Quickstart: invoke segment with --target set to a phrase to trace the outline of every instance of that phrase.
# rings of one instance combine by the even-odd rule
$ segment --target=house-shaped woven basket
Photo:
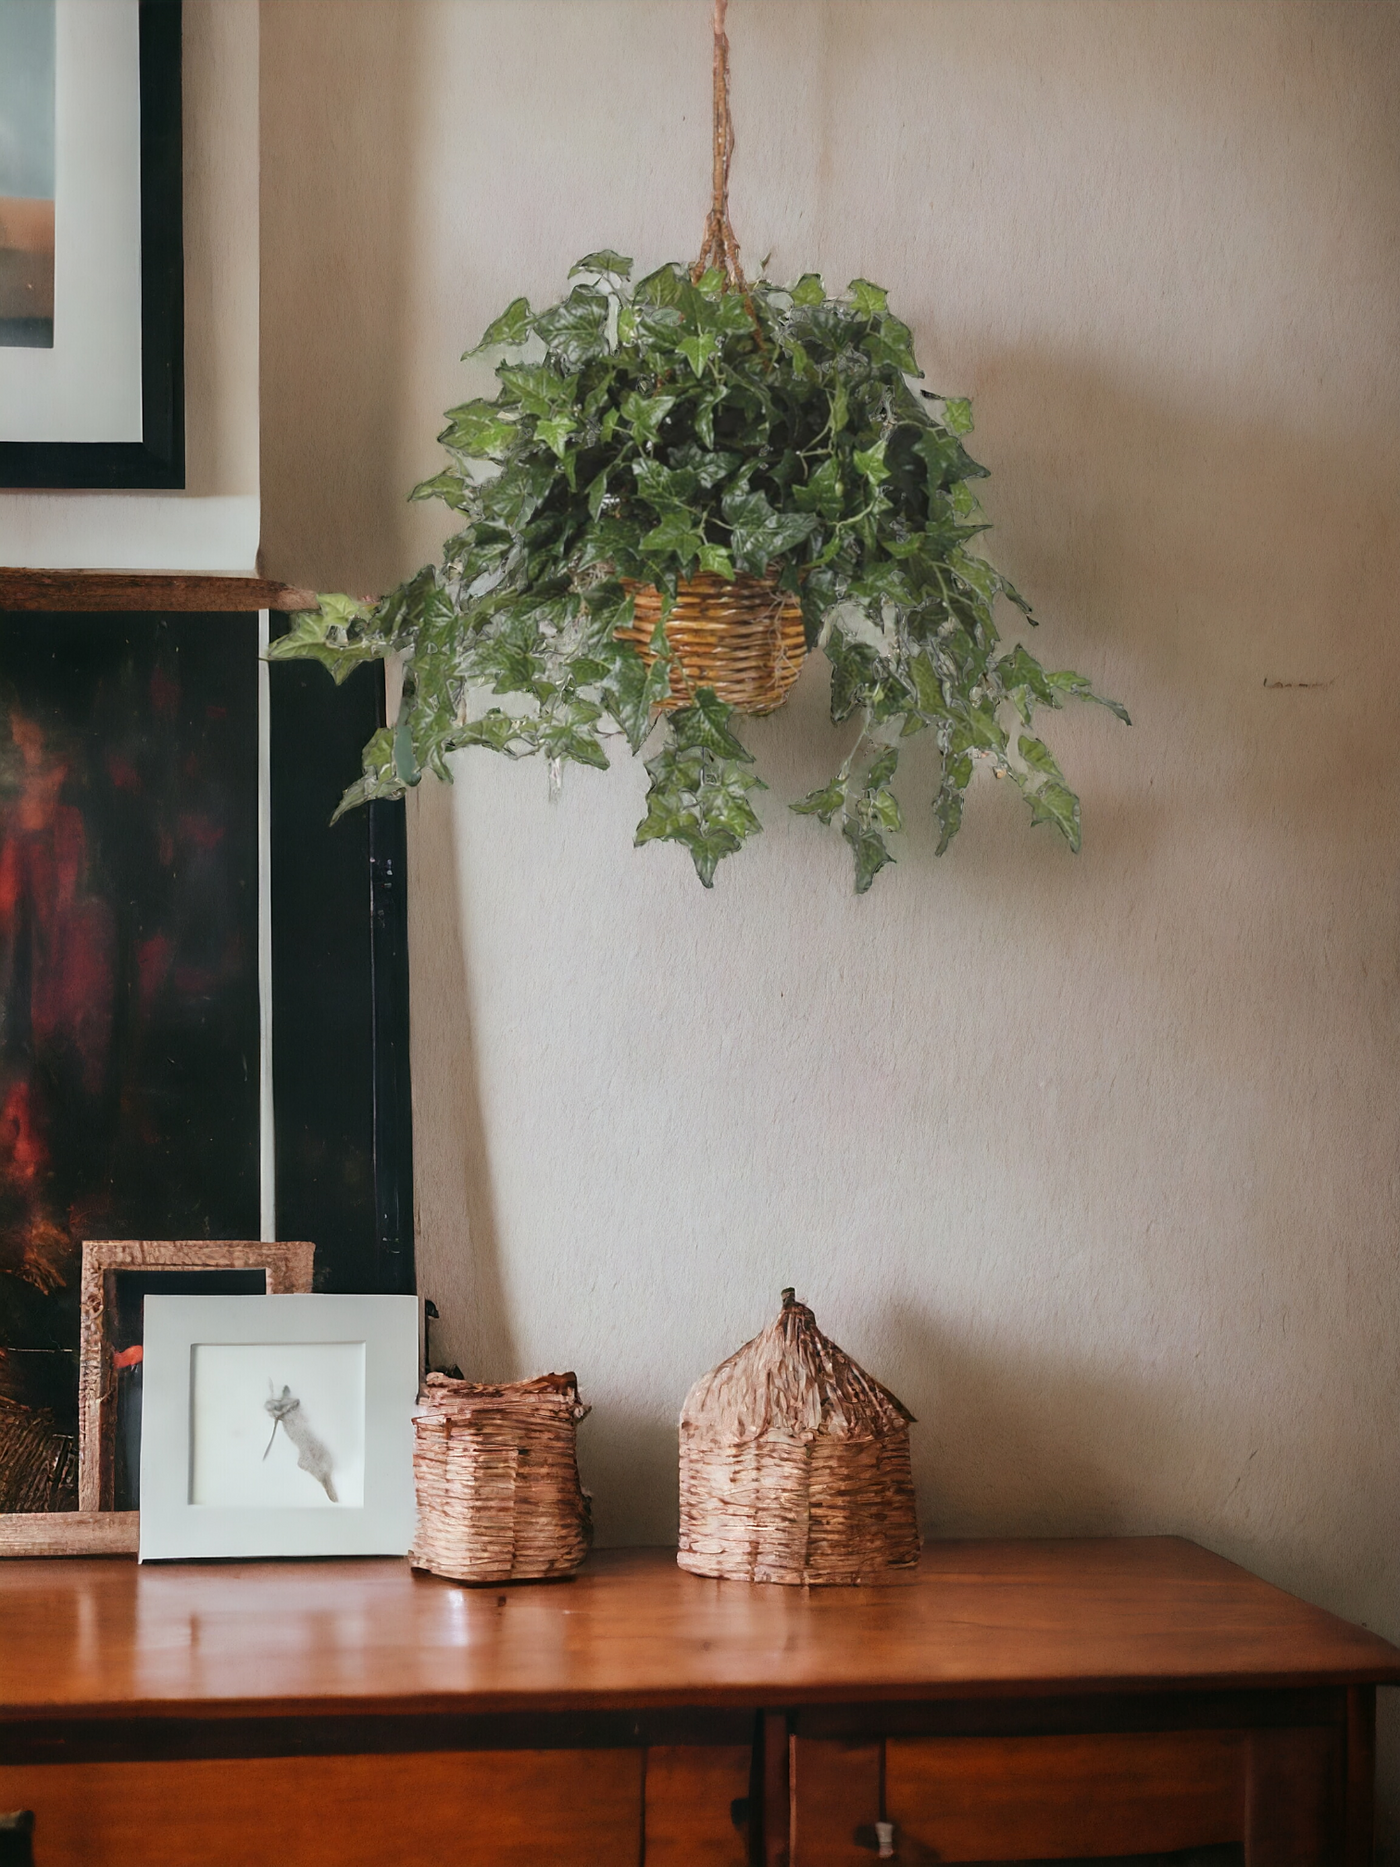
[[[680,1424],[680,1566],[700,1575],[788,1584],[851,1583],[877,1579],[884,1570],[916,1564],[920,1547],[910,1461],[908,1409],[819,1331],[811,1310],[786,1289],[780,1314],[768,1328],[695,1384],[684,1403]]]
[[[579,1401],[575,1374],[550,1374],[522,1382],[499,1385],[477,1384],[434,1373],[427,1375],[415,1420],[414,1471],[418,1516],[411,1566],[466,1582],[500,1582],[572,1574],[586,1555],[592,1532],[588,1497],[580,1487],[576,1459],[576,1426],[590,1409]]]

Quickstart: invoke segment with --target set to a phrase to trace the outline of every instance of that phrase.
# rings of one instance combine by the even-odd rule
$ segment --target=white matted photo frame
[[[415,1523],[411,1425],[423,1367],[423,1306],[416,1296],[291,1294],[260,1296],[151,1296],[146,1299],[139,1553],[141,1560],[347,1555],[405,1555],[412,1544]]]

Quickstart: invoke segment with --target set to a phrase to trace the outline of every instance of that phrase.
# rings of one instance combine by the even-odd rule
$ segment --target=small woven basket
[[[585,1558],[592,1534],[589,1500],[580,1487],[576,1459],[576,1426],[590,1409],[579,1401],[575,1374],[548,1374],[529,1381],[499,1385],[476,1384],[434,1373],[427,1376],[415,1420],[414,1471],[418,1510],[417,1531],[409,1560],[413,1567],[465,1582],[496,1582],[564,1576],[573,1572]]]
[[[697,688],[710,687],[721,700],[752,716],[768,713],[780,706],[800,672],[807,651],[801,608],[791,593],[779,590],[775,581],[741,574],[731,581],[706,572],[678,584],[677,600],[666,621],[666,638],[674,654],[670,698],[661,704],[664,711],[690,703]],[[624,579],[624,587],[634,600],[634,625],[617,631],[619,639],[632,643],[650,663],[652,638],[661,614],[661,593],[653,586]]]
[[[680,1426],[680,1566],[696,1574],[742,1580],[795,1584],[857,1583],[918,1562],[920,1547],[907,1432],[914,1416],[817,1328],[812,1311],[787,1289],[779,1317],[764,1332],[695,1384],[683,1405]]]

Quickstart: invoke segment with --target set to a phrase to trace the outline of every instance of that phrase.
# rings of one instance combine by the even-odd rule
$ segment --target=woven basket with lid
[[[680,1425],[680,1566],[700,1575],[791,1584],[873,1581],[888,1569],[916,1564],[920,1549],[908,1437],[912,1414],[818,1329],[812,1311],[785,1289],[780,1314],[767,1329],[694,1385],[683,1406]]]
[[[764,715],[780,706],[801,670],[806,653],[804,625],[798,600],[777,587],[776,579],[739,575],[732,582],[708,572],[678,583],[677,600],[666,621],[666,639],[674,655],[670,697],[661,703],[663,711],[688,704],[697,688],[710,687],[720,699],[747,715]],[[652,658],[652,638],[661,614],[661,593],[653,586],[623,580],[634,603],[633,626],[617,631],[619,639],[631,643],[648,663]]]
[[[592,1534],[589,1500],[580,1487],[576,1459],[576,1426],[590,1409],[579,1401],[575,1374],[550,1374],[511,1384],[478,1384],[431,1372],[426,1379],[415,1418],[414,1473],[419,1517],[410,1564],[466,1583],[549,1578],[571,1574],[585,1558]]]

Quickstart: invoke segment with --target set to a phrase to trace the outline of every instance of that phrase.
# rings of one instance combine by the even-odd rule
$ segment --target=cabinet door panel
[[[1008,1861],[1141,1854],[1244,1840],[1247,1737],[1245,1733],[1208,1731],[994,1738],[892,1739],[887,1743],[885,1794],[888,1817],[896,1824],[901,1860]]]
[[[434,1753],[138,1763],[0,1766],[0,1808],[35,1810],[35,1867],[306,1867],[440,1867],[448,1860],[456,1867],[617,1867],[640,1856],[642,1803],[641,1750]]]
[[[645,1867],[748,1867],[748,1821],[737,1827],[734,1818],[734,1803],[749,1801],[751,1783],[752,1753],[750,1746],[652,1747],[646,1753],[645,1804]]]

